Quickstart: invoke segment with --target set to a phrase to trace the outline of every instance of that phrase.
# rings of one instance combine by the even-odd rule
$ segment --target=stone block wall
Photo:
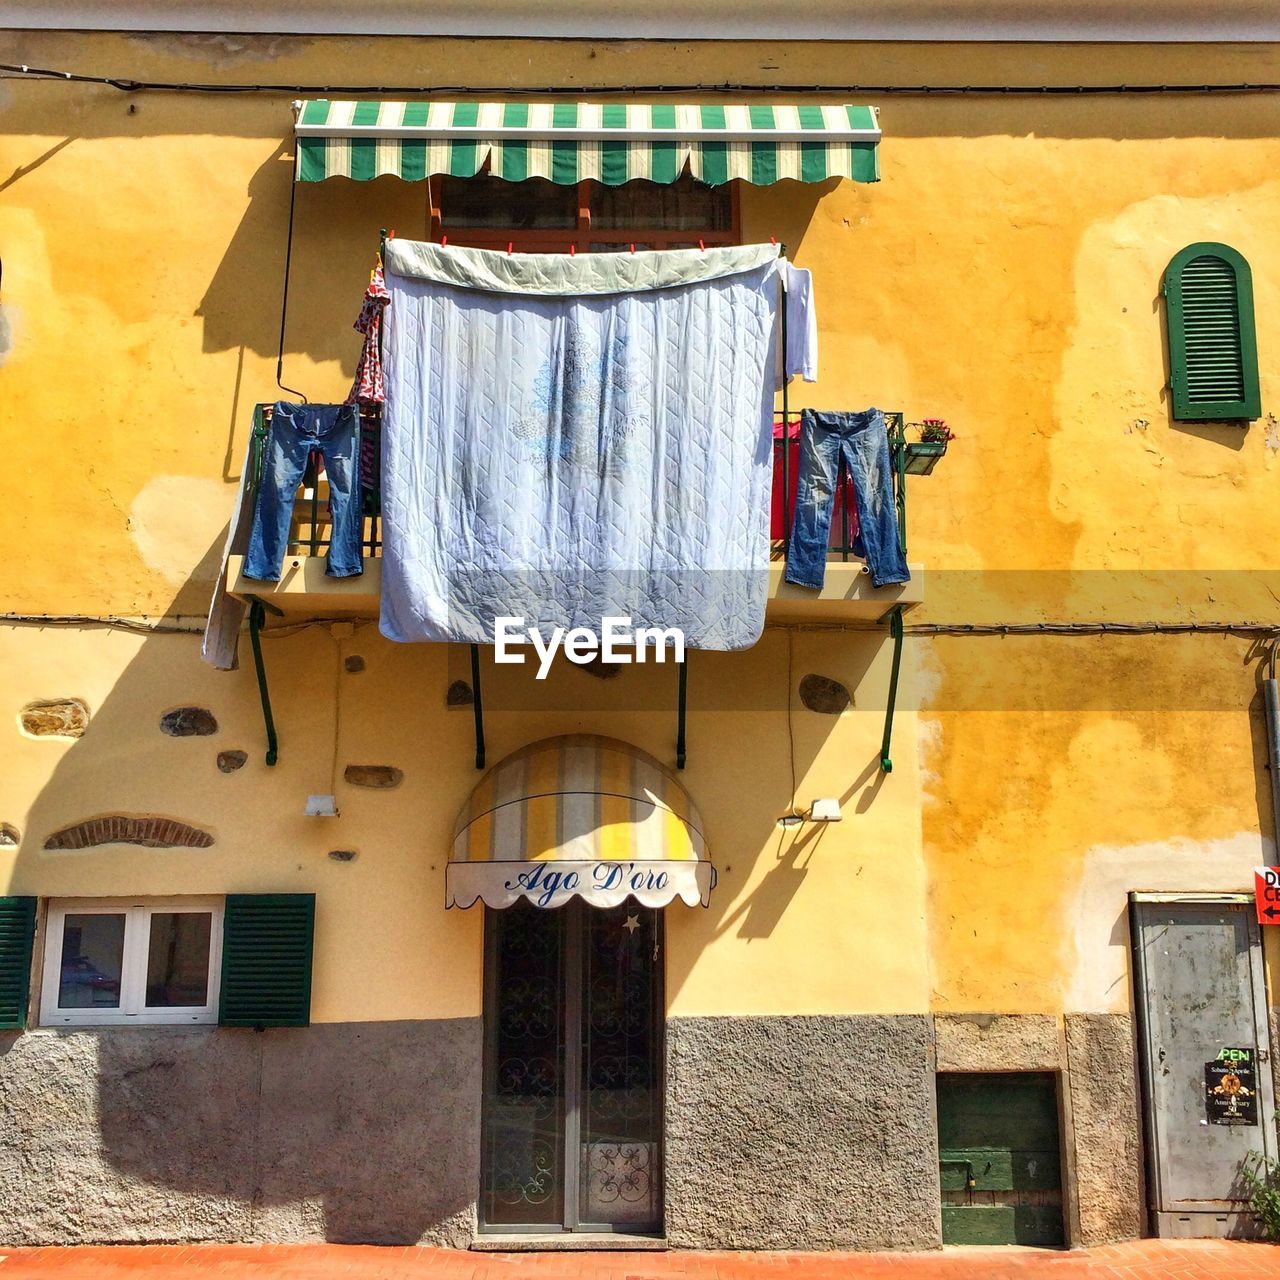
[[[346,1023],[259,1032],[214,1028],[121,1028],[0,1034],[0,1241],[8,1245],[132,1241],[336,1241],[399,1244],[422,1242],[465,1247],[473,1236],[478,1182],[481,1031],[479,1018],[414,1022]]]
[[[928,1249],[940,1246],[940,1200],[930,1019],[924,1015],[676,1018],[667,1023],[666,1208],[667,1238],[672,1247],[746,1249]]]
[[[1087,1248],[1144,1235],[1140,1097],[1132,1019],[1125,1014],[1022,1015],[966,1014],[934,1017],[938,1071],[1052,1071],[1060,1074],[1068,1241]]]

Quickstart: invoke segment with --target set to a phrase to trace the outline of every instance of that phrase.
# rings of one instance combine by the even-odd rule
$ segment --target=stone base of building
[[[666,1132],[666,1220],[668,1241],[676,1247],[739,1249],[922,1249],[940,1245],[940,1205],[930,1017],[906,1016],[676,1018],[669,1021]]]
[[[1127,1014],[1027,1015],[938,1015],[934,1018],[936,1070],[961,1072],[1046,1071],[1060,1075],[1061,1136],[1064,1147],[1066,1240],[1075,1247],[1089,1247],[1136,1238],[1144,1234],[1144,1195],[1140,1133],[1140,1090],[1132,1019]]]
[[[479,1018],[414,1022],[361,1022],[259,1032],[212,1028],[126,1028],[34,1032],[0,1037],[0,1238],[8,1245],[135,1241],[309,1241],[468,1245],[475,1222],[482,1040]]]
[[[482,1024],[479,1018],[414,1022],[328,1024],[259,1033],[211,1028],[126,1028],[38,1032],[0,1037],[0,1241],[9,1245],[133,1241],[324,1241],[467,1246],[475,1239],[480,1150]],[[1143,1234],[1142,1184],[1134,1043],[1130,1018],[1120,1015],[1039,1016],[973,1015],[694,1017],[668,1020],[665,1107],[665,1235],[672,1247],[735,1249],[931,1249],[942,1242],[934,1072],[1052,1071],[1061,1082],[1067,1241],[1087,1247]]]

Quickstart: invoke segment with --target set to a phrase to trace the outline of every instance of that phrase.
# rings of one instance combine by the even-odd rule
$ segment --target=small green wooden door
[[[1056,1077],[1051,1073],[940,1073],[937,1078],[943,1244],[996,1244],[1059,1245],[1064,1244]]]

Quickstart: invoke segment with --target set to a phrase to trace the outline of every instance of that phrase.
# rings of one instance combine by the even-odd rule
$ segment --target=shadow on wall
[[[1271,661],[1275,659],[1280,640],[1273,637],[1258,637],[1250,647],[1244,661],[1254,667],[1255,690],[1248,707],[1251,745],[1254,763],[1254,776],[1256,804],[1264,837],[1275,838],[1280,831],[1280,813],[1276,812],[1275,799],[1272,787],[1272,768],[1269,749],[1265,691],[1265,682],[1271,674]],[[1280,861],[1280,840],[1277,844],[1277,860]]]
[[[812,860],[821,854],[821,845],[830,828],[828,824],[805,823],[794,827],[778,827],[774,844],[774,860],[759,885],[730,910],[726,910],[727,894],[712,898],[712,928],[715,937],[732,932],[739,938],[754,940],[771,936],[785,912],[804,884]],[[884,778],[877,754],[861,771],[839,798],[841,809],[847,813],[849,804],[856,798],[856,813],[865,813],[871,806]],[[797,775],[802,777],[820,753],[814,749],[808,759],[796,758],[795,765]],[[680,983],[669,974],[668,985],[672,995],[679,989]],[[778,811],[780,816],[787,811],[784,803]],[[865,673],[869,661],[862,666],[859,676]]]
[[[227,511],[228,519],[214,539],[191,566],[189,576],[176,591],[161,617],[185,619],[188,624],[204,619],[207,615],[211,596],[215,585],[221,578],[223,554],[235,490],[228,484],[226,491]],[[180,497],[162,491],[158,499],[176,505]],[[171,518],[160,527],[166,535],[173,529]],[[242,458],[235,458],[236,480]]]
[[[480,1028],[477,1018],[424,1022],[341,1023],[259,1033],[226,1029],[158,1034],[98,1033],[97,1091],[102,1148],[114,1173],[186,1193],[187,1201],[223,1203],[222,1211],[240,1218],[228,1237],[407,1244],[425,1240],[460,1245],[470,1241],[478,1167]]]
[[[8,1243],[151,1240],[312,1240],[463,1245],[471,1239],[478,1174],[481,1036],[478,1018],[330,1023],[261,1032],[207,1027],[126,1027],[0,1035],[1,1218]],[[117,632],[49,630],[41,689],[11,687],[4,713],[14,734],[21,708],[33,695],[79,697],[88,707],[87,727],[74,712],[45,711],[45,722],[83,734],[67,741],[24,820],[10,892],[55,897],[137,890],[153,893],[317,891],[317,932],[345,926],[338,900],[351,873],[325,856],[327,833],[302,827],[301,798],[329,773],[334,663],[351,690],[370,675],[339,663],[340,650],[323,630],[287,635],[266,645],[286,749],[276,770],[265,768],[261,710],[246,637],[241,670],[219,673],[201,662],[198,635],[153,635],[139,641]],[[393,874],[402,894],[425,901],[426,856],[386,860],[382,883],[365,863],[372,903]],[[136,820],[126,831],[152,847],[109,840],[123,829],[92,823],[111,814]],[[80,848],[48,850],[50,838],[71,827]],[[443,669],[429,654],[400,652],[391,659]],[[58,750],[54,742],[25,742],[23,756]],[[297,817],[282,816],[274,796],[297,800]],[[260,862],[243,857],[246,838],[260,843]],[[439,923],[466,943],[467,928],[450,919]],[[387,710],[390,717],[414,709],[411,695]],[[188,832],[213,837],[196,848]]]
[[[0,1076],[6,1090],[6,1142],[0,1162],[6,1241],[12,1244],[136,1240],[318,1240],[355,1243],[464,1245],[471,1239],[478,1166],[480,1031],[478,1018],[429,1022],[345,1023],[260,1032],[211,1028],[128,1028],[0,1037]]]
[[[29,174],[37,170],[76,140],[75,136],[69,136],[62,139],[27,163],[19,165],[5,178],[0,183],[0,194]]]
[[[472,1236],[478,1182],[481,1036],[478,1018],[319,1024],[296,1030],[137,1027],[70,1031],[0,1038],[0,1092],[6,1096],[6,1141],[0,1148],[0,1192],[12,1242],[153,1239],[254,1239],[466,1244]],[[85,735],[71,742],[28,812],[13,890],[59,897],[117,887],[129,879],[106,860],[135,867],[135,885],[153,892],[314,890],[330,867],[308,842],[287,845],[287,823],[275,822],[261,832],[262,865],[224,861],[246,821],[232,806],[261,807],[264,786],[294,798],[314,788],[315,760],[328,756],[332,720],[330,664],[339,654],[323,632],[312,630],[267,644],[282,729],[282,762],[269,772],[262,762],[262,728],[252,665],[218,673],[199,662],[197,636],[152,636],[142,641],[105,696],[84,690],[91,714]],[[790,906],[824,838],[824,827],[779,832],[777,864],[736,908],[729,882],[696,917],[698,929],[768,938]],[[759,743],[716,747],[723,725],[715,710],[730,714],[761,695],[724,679],[742,655],[703,655],[696,688],[719,687],[714,709],[691,707],[691,749],[704,764],[700,789],[748,764]],[[70,852],[45,851],[48,837],[71,824],[111,813],[174,819],[215,836],[212,848],[137,849],[117,842]],[[739,875],[770,841],[776,817],[789,805],[788,735],[779,715],[766,767],[777,787],[754,796],[717,857],[738,861]],[[390,646],[371,637],[359,646],[369,666],[339,678],[363,681],[383,663],[409,664],[408,694],[384,710],[389,721],[414,717],[415,699],[447,701],[449,670],[423,646]],[[642,670],[634,667],[608,681],[568,668],[577,710],[555,701],[539,732],[616,730],[618,691]],[[479,775],[470,770],[470,707],[447,715],[448,739],[438,743],[454,764],[431,783],[456,795],[436,806],[421,839],[447,848],[447,825]],[[810,718],[797,736],[796,771],[804,777],[841,717],[806,709],[797,699],[793,715]],[[464,932],[474,918],[459,911],[445,919],[433,903],[423,909],[422,927]],[[878,647],[868,642],[838,672],[855,689]],[[497,699],[491,737],[502,753],[519,745]],[[333,891],[318,894],[317,932],[339,925]],[[409,900],[421,893],[416,871],[390,868],[399,894]],[[786,668],[774,653],[770,697],[782,703]],[[160,719],[180,706],[208,712],[171,718],[170,725],[197,733],[162,733]],[[639,680],[630,706],[653,707],[655,695]],[[688,976],[673,965],[668,975],[672,995]],[[665,693],[674,673],[649,667]]]
[[[363,183],[337,177],[319,183],[293,184],[292,143],[287,141],[250,178],[247,208],[194,315],[204,320],[203,348],[206,352],[249,351],[268,359],[283,356],[282,386],[255,389],[266,398],[327,400],[336,393],[331,368],[341,369],[338,386],[353,378],[360,340],[353,328],[384,229],[406,238],[427,238],[430,226],[429,184],[386,177]],[[794,254],[801,244],[822,196],[835,187],[835,181],[820,184],[778,183],[767,198],[760,191],[743,189],[743,233],[762,241],[773,235]],[[238,463],[251,402],[242,399],[239,378],[233,392],[225,475]],[[286,257],[289,261],[287,314],[282,317]],[[577,233],[565,231],[565,251]],[[290,237],[290,199],[293,203],[293,229]]]
[[[246,209],[195,313],[204,321],[203,350],[215,353],[244,347],[261,356],[276,358],[280,349],[280,314],[286,253],[290,252],[290,200],[294,198],[288,315],[284,338],[286,357],[302,356],[311,364],[339,363],[344,379],[353,376],[360,340],[352,329],[379,246],[381,228],[394,229],[402,236],[421,238],[428,233],[427,183],[408,183],[392,177],[361,183],[339,178],[316,184],[298,184],[294,193],[292,141],[285,141],[249,180]]]
[[[848,842],[837,838],[829,824],[778,825],[784,815],[805,809],[812,797],[808,791],[795,795],[841,728],[842,712],[803,697],[805,669],[789,663],[787,655],[776,650],[766,657],[776,676],[763,684],[779,713],[764,734],[734,732],[732,713],[752,708],[759,691],[745,689],[724,670],[719,679],[702,674],[709,658],[728,665],[737,655],[693,655],[689,723],[689,789],[707,820],[724,804],[732,811],[718,813],[720,838],[713,841],[711,853],[720,875],[708,907],[680,918],[684,943],[667,951],[666,996],[669,1004],[678,998],[703,950],[716,938],[730,936],[750,942],[771,938],[800,894],[816,860],[852,857]],[[868,714],[874,717],[876,746],[883,707],[868,699],[865,683],[871,665],[890,641],[873,633],[841,648],[836,666],[817,672],[851,694],[859,714],[859,728],[846,723],[842,733],[862,742]],[[877,753],[860,768],[852,758],[844,772],[849,781],[838,796],[848,825],[851,804],[862,813],[873,803],[882,779]],[[716,709],[731,713],[725,722],[705,712],[693,698],[708,683],[719,689]],[[789,632],[767,631],[760,644],[780,647],[792,643]],[[785,719],[789,664],[792,668],[790,722]],[[855,877],[861,869],[851,865],[848,872]]]

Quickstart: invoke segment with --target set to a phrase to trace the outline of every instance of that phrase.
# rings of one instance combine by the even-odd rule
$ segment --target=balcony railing
[[[327,482],[313,460],[308,465],[295,498],[289,542],[278,583],[247,578],[243,573],[251,522],[267,454],[271,406],[259,405],[255,410],[241,499],[241,511],[226,563],[226,591],[241,600],[259,602],[267,612],[304,617],[378,617],[380,603],[383,533],[379,494],[374,489],[361,495],[364,508],[361,535],[364,574],[343,578],[327,577],[325,559],[331,535]],[[894,608],[910,609],[923,601],[923,572],[915,565],[910,583],[873,589],[867,567],[855,548],[854,519],[849,504],[837,497],[831,526],[824,586],[816,590],[784,582],[786,550],[794,517],[794,492],[798,459],[799,413],[780,415],[775,423],[772,534],[768,618],[773,622],[864,623],[883,621]],[[901,412],[886,413],[899,538],[906,553],[906,446]],[[375,429],[364,443],[371,475],[380,474],[379,434]]]
[[[774,429],[774,477],[770,518],[771,556],[775,561],[784,561],[794,518],[799,445],[799,411],[777,416]],[[286,555],[294,557],[322,557],[328,552],[330,533],[327,484],[320,473],[318,454],[311,455],[294,503],[291,533]],[[828,562],[861,561],[855,547],[855,518],[850,509],[851,487],[846,476],[838,485],[828,545]],[[902,411],[885,412],[890,448],[900,544],[906,554],[906,494],[904,460],[905,438]],[[246,499],[254,505],[262,478],[272,406],[263,404],[255,408],[250,451],[251,478]],[[382,538],[380,493],[375,486],[363,492],[362,553],[366,559],[381,557]],[[362,462],[371,466],[374,475],[380,474],[380,431],[372,430],[362,441]],[[244,546],[233,549],[244,555]]]
[[[375,490],[362,493],[364,511],[361,534],[364,573],[353,577],[327,578],[324,559],[330,540],[327,486],[311,458],[293,506],[291,536],[278,582],[265,582],[245,577],[244,558],[266,460],[271,406],[258,405],[255,414],[231,542],[206,633],[205,655],[214,665],[229,668],[235,665],[236,639],[243,614],[223,608],[228,596],[248,605],[249,631],[267,735],[267,764],[276,764],[278,747],[259,635],[269,614],[299,619],[376,618],[380,610],[382,537],[380,497]],[[874,588],[855,549],[852,515],[846,495],[834,511],[824,585],[816,591],[784,582],[783,563],[794,514],[793,482],[798,450],[798,414],[783,413],[775,427],[773,563],[770,567],[767,619],[775,622],[888,624],[893,645],[888,701],[880,757],[880,770],[891,772],[890,740],[902,650],[904,612],[923,602],[923,575],[917,565],[909,583]],[[905,483],[907,452],[902,413],[886,413],[899,538],[905,555]],[[477,769],[485,762],[478,645],[471,644]],[[684,768],[685,666],[680,664],[677,765]],[[362,442],[373,474],[380,474],[379,433],[373,430]]]
[[[771,537],[773,559],[785,560],[794,517],[801,411],[786,411],[777,415],[774,426],[773,461],[774,478],[771,514]],[[855,548],[855,516],[851,513],[852,487],[848,476],[843,476],[838,484],[828,543],[828,561],[862,560]],[[900,546],[906,555],[906,533],[905,439],[904,416],[902,411],[884,411],[889,440],[893,486]]]
[[[326,555],[329,545],[328,487],[319,470],[320,461],[318,453],[313,453],[309,459],[294,501],[292,523],[285,557],[314,557]],[[252,508],[256,504],[265,466],[266,450],[273,405],[260,404],[255,407],[249,451],[250,479],[245,498]],[[361,539],[362,556],[367,559],[382,556],[380,492],[375,488],[362,494],[363,515]],[[372,474],[380,474],[380,432],[374,431],[368,435],[368,447],[372,449]],[[247,549],[247,535],[245,545],[233,547],[233,551],[243,555]],[[365,448],[365,437],[362,430],[361,449]]]

